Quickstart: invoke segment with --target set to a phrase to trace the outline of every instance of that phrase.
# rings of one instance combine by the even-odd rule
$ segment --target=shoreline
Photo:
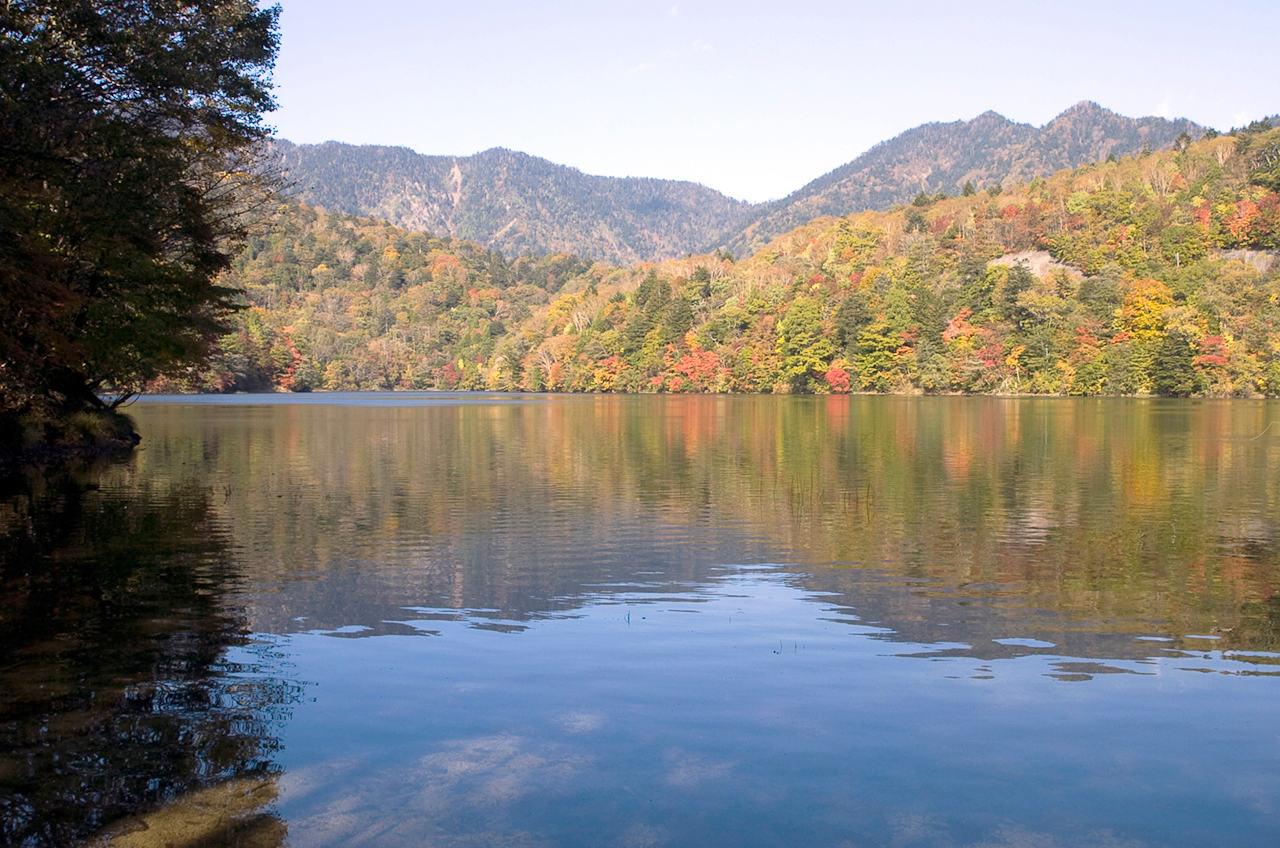
[[[29,469],[45,469],[80,462],[91,462],[106,458],[126,455],[135,449],[142,440],[130,416],[112,410],[76,413],[59,420],[12,418],[2,421],[6,437],[0,443],[0,476],[11,476]]]

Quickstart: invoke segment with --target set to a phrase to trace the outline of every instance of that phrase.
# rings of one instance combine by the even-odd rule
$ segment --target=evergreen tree
[[[1169,332],[1165,336],[1152,364],[1152,386],[1155,393],[1164,397],[1188,397],[1202,389],[1200,376],[1193,366],[1195,352],[1190,341],[1178,332]]]

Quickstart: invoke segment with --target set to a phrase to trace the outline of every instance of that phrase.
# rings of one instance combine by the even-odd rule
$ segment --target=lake
[[[400,393],[146,398],[129,408],[145,441],[127,461],[5,481],[0,492],[0,844],[319,846],[1275,846],[1280,828],[1280,402],[833,396],[570,396]]]

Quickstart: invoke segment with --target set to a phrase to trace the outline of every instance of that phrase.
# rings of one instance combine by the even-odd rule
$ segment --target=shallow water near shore
[[[145,441],[131,459],[51,479],[15,480],[0,496],[4,543],[0,664],[0,841],[15,845],[151,844],[180,810],[215,808],[202,844],[375,845],[679,845],[1128,846],[1272,845],[1280,826],[1280,428],[1277,402],[965,398],[448,395],[411,394],[148,398],[129,409]]]

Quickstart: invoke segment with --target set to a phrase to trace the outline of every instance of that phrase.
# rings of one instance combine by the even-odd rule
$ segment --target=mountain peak
[[[1095,130],[1105,127],[1112,127],[1118,123],[1135,122],[1135,119],[1124,118],[1092,101],[1081,101],[1059,114],[1040,128],[1041,132],[1047,134],[1056,134]]]
[[[1103,159],[1110,155],[1135,154],[1145,148],[1168,147],[1185,127],[1194,135],[1197,127],[1185,121],[1173,122],[1158,118],[1127,118],[1086,99],[1073,105],[1041,128],[1012,121],[990,110],[969,121],[922,125],[881,143],[769,207],[745,229],[727,237],[727,247],[736,255],[750,254],[767,244],[770,239],[822,216],[840,216],[863,210],[886,209],[909,201],[919,194],[958,194],[969,183],[978,188],[998,187]]]
[[[1063,114],[1072,113],[1089,113],[1106,112],[1110,113],[1112,111],[1091,100],[1081,100],[1064,111]]]
[[[1103,120],[1123,117],[1112,111],[1102,106],[1096,102],[1088,100],[1082,100],[1065,110],[1053,119],[1050,123],[1063,119],[1080,120]]]

